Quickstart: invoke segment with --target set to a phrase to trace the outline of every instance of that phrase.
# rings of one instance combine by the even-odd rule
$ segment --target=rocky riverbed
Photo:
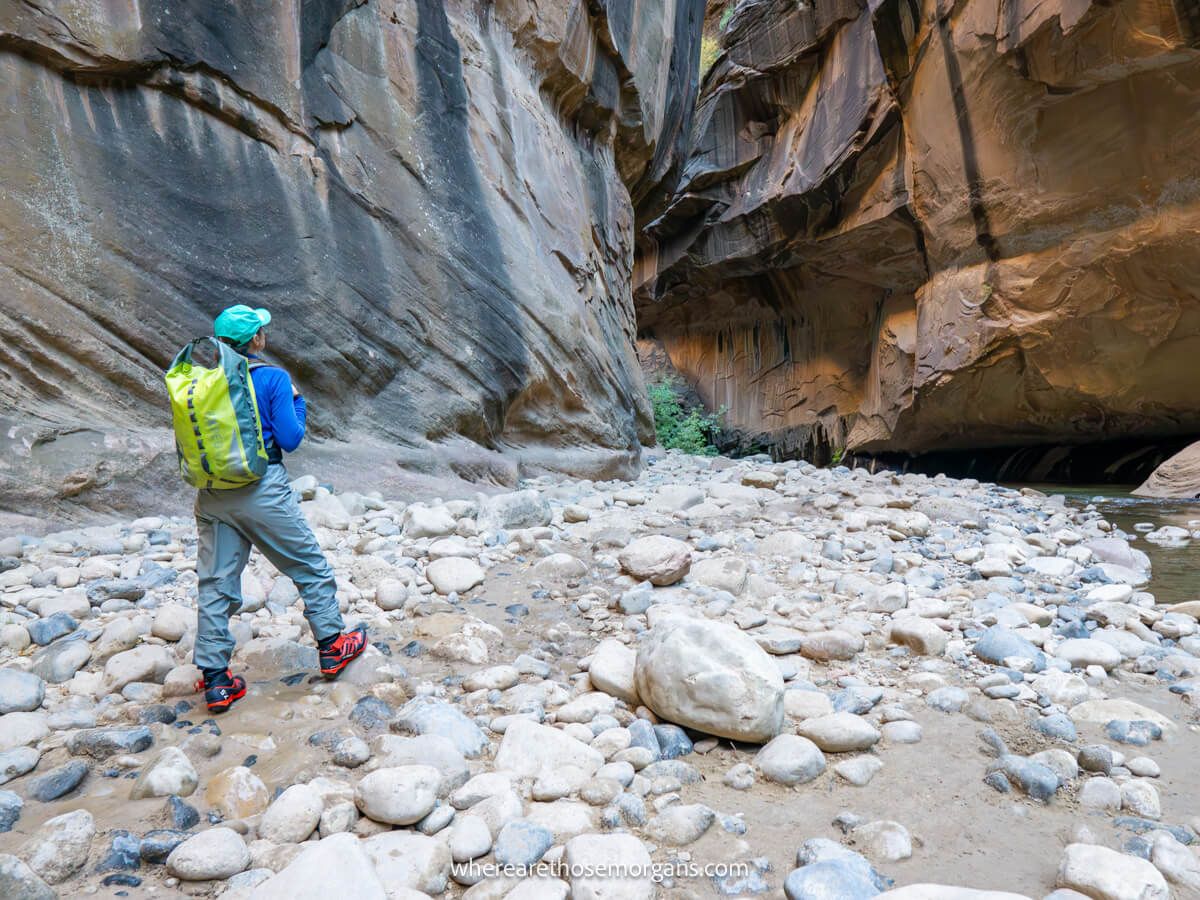
[[[786,895],[791,900],[890,898],[1156,898],[1200,896],[1194,691],[1200,666],[1199,601],[1157,605],[1147,547],[1184,547],[1194,533],[1174,525],[1124,533],[1093,507],[1061,497],[968,481],[670,454],[652,458],[638,482],[530,480],[517,493],[447,497],[426,504],[330,491],[308,476],[293,485],[337,572],[346,620],[368,624],[374,646],[335,683],[315,677],[316,652],[294,587],[256,553],[244,577],[233,670],[247,675],[251,692],[226,715],[210,718],[194,689],[195,535],[191,519],[156,517],[0,543],[0,897],[32,899],[77,895],[257,898],[465,896],[472,900]]]

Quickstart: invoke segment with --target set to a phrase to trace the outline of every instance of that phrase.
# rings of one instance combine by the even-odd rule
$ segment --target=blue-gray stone
[[[410,700],[391,723],[391,730],[399,733],[434,734],[447,738],[466,758],[477,758],[488,745],[488,740],[478,726],[455,707],[443,701],[423,696]]]
[[[986,775],[983,782],[1003,795],[1011,792],[1012,788],[1011,784],[1007,777],[1001,772],[996,771]]]
[[[640,774],[651,781],[661,777],[675,778],[683,784],[692,784],[701,780],[699,770],[691,764],[677,760],[664,760],[653,763],[643,769]]]
[[[0,790],[0,833],[8,833],[19,819],[23,806],[23,802],[19,795],[11,791],[5,790]]]
[[[1100,744],[1091,744],[1081,748],[1077,758],[1077,762],[1080,768],[1086,771],[1097,772],[1108,775],[1113,765],[1113,753],[1107,746]]]
[[[1012,683],[1005,683],[1007,684],[993,685],[984,689],[984,694],[991,699],[1013,699],[1019,696],[1021,692],[1020,686]]]
[[[1189,845],[1196,841],[1196,833],[1185,826],[1178,826],[1168,825],[1161,822],[1134,816],[1117,816],[1112,821],[1114,826],[1127,829],[1139,834],[1159,830],[1170,832],[1174,838],[1185,845]]]
[[[652,726],[659,745],[661,759],[670,760],[692,753],[693,743],[681,727],[671,724],[660,724]]]
[[[876,558],[872,563],[870,567],[870,571],[880,574],[890,574],[894,568],[894,557],[891,551],[887,550],[883,550],[878,553]]]
[[[153,561],[148,560],[143,563],[142,570],[136,581],[144,590],[148,590],[174,583],[178,577],[178,571],[170,567],[161,565]],[[134,599],[128,597],[124,599]]]
[[[772,870],[767,857],[758,857],[748,861],[748,871],[740,871],[736,874],[712,875],[710,879],[717,893],[722,896],[738,897],[765,893],[771,888],[764,876]]]
[[[747,829],[745,821],[737,816],[721,813],[717,813],[717,821],[720,827],[724,832],[736,835],[742,835],[746,833]]]
[[[78,623],[68,613],[60,611],[48,617],[30,621],[26,623],[26,627],[34,643],[44,646],[59,638],[69,634],[77,628]]]
[[[609,729],[621,727],[620,722],[613,716],[606,714],[602,714],[597,716],[587,725],[594,735],[598,735]]]
[[[650,750],[654,755],[656,759],[661,758],[662,751],[653,726],[648,720],[636,718],[627,726],[631,736],[631,746],[644,748]]]
[[[114,873],[106,876],[101,882],[101,886],[138,887],[143,883],[140,877],[126,873]],[[116,896],[124,896],[126,892],[116,892]]]
[[[140,839],[128,831],[118,830],[113,832],[112,842],[109,850],[105,856],[98,864],[95,871],[102,872],[137,869],[140,865]]]
[[[622,594],[618,602],[621,612],[627,615],[636,615],[645,613],[653,601],[653,591],[651,587],[639,585]]]
[[[191,836],[186,831],[167,829],[158,829],[146,833],[141,840],[139,846],[139,855],[142,860],[152,863],[162,863],[176,847]]]
[[[175,830],[186,831],[199,823],[199,811],[176,795],[171,795],[167,801],[167,812],[172,822],[172,826]]]
[[[788,900],[870,900],[881,893],[880,878],[865,860],[839,859],[827,859],[791,871],[784,882],[784,890]]]
[[[153,745],[153,736],[148,727],[142,726],[130,727],[114,726],[84,730],[75,733],[67,740],[68,751],[73,755],[88,755],[98,759],[106,759],[114,755],[139,753]]]
[[[386,702],[372,695],[366,695],[357,701],[349,715],[350,721],[369,732],[374,730],[386,728],[388,724],[395,715],[395,710]]]
[[[0,715],[12,712],[26,712],[35,710],[41,706],[45,692],[45,682],[38,675],[10,668],[0,669]]]
[[[88,764],[82,760],[72,760],[44,774],[31,779],[29,793],[33,798],[42,802],[50,802],[63,796],[76,788],[86,777],[90,770]]]
[[[1135,836],[1127,839],[1123,845],[1122,849],[1124,853],[1144,859],[1148,861],[1151,859],[1152,847],[1151,842],[1140,836]]]
[[[1013,631],[1001,625],[994,625],[987,629],[974,645],[973,652],[981,659],[999,665],[1008,657],[1016,657],[1032,660],[1034,671],[1042,671],[1046,666],[1046,659],[1043,653],[1033,644]]]
[[[495,861],[501,866],[528,867],[539,861],[554,843],[553,833],[549,829],[525,820],[513,820],[504,825],[497,836],[494,848]]]
[[[945,686],[930,692],[927,696],[925,701],[928,706],[939,711],[947,713],[957,713],[967,704],[969,697],[964,689],[952,686]]]
[[[1001,736],[993,729],[989,727],[982,730],[979,734],[980,739],[984,743],[988,753],[993,756],[998,757],[1008,754],[1008,750],[1006,744]]]
[[[1112,720],[1105,725],[1105,733],[1111,740],[1135,746],[1146,746],[1153,740],[1159,740],[1162,736],[1162,728],[1153,722],[1142,720]]]
[[[883,689],[877,687],[857,685],[852,685],[833,694],[830,699],[834,710],[838,712],[849,712],[860,715],[869,711],[883,698]]]
[[[1075,741],[1077,737],[1077,730],[1071,719],[1065,713],[1055,713],[1036,720],[1034,724],[1035,730],[1047,736],[1066,741]]]
[[[988,773],[1001,772],[1026,795],[1036,800],[1048,800],[1056,793],[1060,785],[1058,775],[1047,766],[1024,757],[1008,754],[1001,757],[989,766]]]
[[[834,561],[842,561],[844,558],[844,549],[841,543],[832,539],[827,539],[822,543],[821,555],[825,558]]]
[[[1059,624],[1054,629],[1055,633],[1066,639],[1087,639],[1092,635],[1082,621],[1076,620],[1071,621]]]
[[[615,805],[628,825],[634,827],[640,827],[646,824],[647,814],[644,800],[635,794],[624,792],[617,797]]]
[[[89,601],[92,605],[97,606],[108,600],[117,599],[132,601],[140,600],[146,592],[146,588],[139,580],[131,579],[101,579],[93,582],[88,588],[86,593]]]
[[[167,724],[171,724],[176,721],[177,715],[171,707],[165,704],[154,704],[141,709],[138,714],[138,720],[139,724],[152,724],[156,723]]]

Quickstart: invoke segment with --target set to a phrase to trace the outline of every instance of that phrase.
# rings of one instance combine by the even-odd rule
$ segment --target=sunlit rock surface
[[[781,450],[922,451],[1198,432],[1200,424],[1195,382],[1200,341],[1200,185],[1195,164],[1200,148],[1200,21],[1168,0],[1114,2],[881,0],[797,4],[788,0],[746,0],[715,24],[722,50],[703,82],[689,152],[668,208],[644,231],[636,280],[641,335],[659,341],[672,362],[712,408],[723,406],[744,444],[769,444]]]

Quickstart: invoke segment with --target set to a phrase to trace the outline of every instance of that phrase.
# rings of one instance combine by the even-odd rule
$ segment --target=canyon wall
[[[1200,433],[1200,167],[1200,13],[1183,0],[841,0],[815,4],[781,0],[745,0],[717,5],[707,27],[721,49],[703,80],[688,156],[667,207],[643,231],[635,280],[641,335],[657,342],[711,408],[728,407],[727,421],[742,444],[826,457],[834,451],[920,451]]]
[[[631,283],[636,207],[678,168],[691,129],[703,0],[253,0],[8,0],[0,12],[0,510],[61,515],[90,510],[140,509],[146,499],[184,498],[175,465],[161,372],[187,339],[210,332],[215,312],[241,302],[273,311],[267,356],[288,368],[308,397],[317,473],[347,486],[382,486],[403,468],[508,483],[524,467],[605,476],[635,472],[653,432],[636,354]]]

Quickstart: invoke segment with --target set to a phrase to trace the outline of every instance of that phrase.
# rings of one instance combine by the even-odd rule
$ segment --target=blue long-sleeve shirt
[[[291,452],[296,450],[304,437],[306,426],[306,404],[303,396],[293,396],[293,388],[290,375],[281,368],[268,364],[251,369],[251,378],[254,386],[265,445],[269,446],[274,442],[282,451]],[[253,360],[258,360],[257,356],[249,356]]]

